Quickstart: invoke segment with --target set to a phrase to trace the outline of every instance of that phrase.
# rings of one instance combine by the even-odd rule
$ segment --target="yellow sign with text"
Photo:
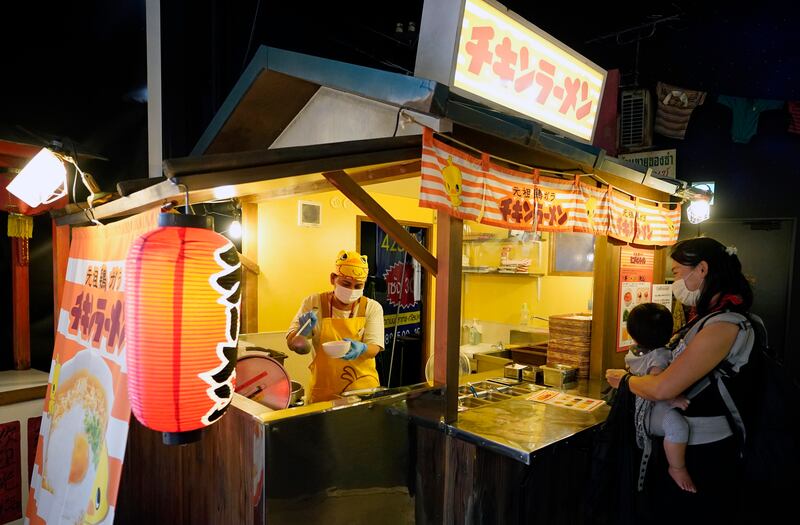
[[[525,21],[512,16],[481,0],[466,0],[457,52],[457,60],[453,82],[453,86],[510,109],[588,143],[592,140],[606,75],[605,71]]]
[[[386,327],[399,326],[419,323],[421,319],[420,311],[414,311],[398,314],[384,314],[384,324]],[[394,321],[396,317],[398,321]]]

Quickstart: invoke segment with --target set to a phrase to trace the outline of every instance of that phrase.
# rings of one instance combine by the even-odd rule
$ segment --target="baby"
[[[637,441],[642,447],[642,442],[650,436],[664,436],[664,448],[669,467],[669,474],[681,489],[691,492],[697,492],[685,464],[685,456],[689,435],[689,426],[687,421],[675,408],[687,408],[688,400],[682,396],[670,401],[660,401],[652,403],[637,396],[636,403]],[[627,331],[637,344],[625,355],[625,361],[632,374],[640,376],[648,374],[656,375],[662,372],[670,363],[672,354],[665,346],[670,340],[673,330],[673,319],[671,313],[665,306],[655,303],[644,303],[636,306],[629,314],[627,321]]]

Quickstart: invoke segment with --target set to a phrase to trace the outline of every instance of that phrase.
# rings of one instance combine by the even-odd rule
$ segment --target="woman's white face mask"
[[[338,284],[335,284],[334,294],[337,299],[343,303],[347,304],[351,304],[361,298],[363,294],[363,289],[352,289],[344,287]]]
[[[687,306],[695,306],[697,303],[701,294],[703,281],[702,279],[695,290],[689,290],[686,285],[685,279],[692,275],[697,269],[696,267],[684,277],[686,278],[677,279],[672,283],[671,288],[673,294],[678,301]]]

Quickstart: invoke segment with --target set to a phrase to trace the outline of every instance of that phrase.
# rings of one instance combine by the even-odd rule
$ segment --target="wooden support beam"
[[[59,319],[60,315],[61,303],[66,276],[70,245],[70,226],[58,226],[53,218],[52,221],[52,241],[53,255],[52,253],[54,293],[53,298],[54,313],[53,317],[54,325],[54,333],[57,333]]]
[[[393,239],[428,271],[433,275],[437,275],[437,259],[426,249],[407,231],[343,170],[322,173],[327,180],[355,204]]]
[[[28,239],[18,238],[11,238],[12,297],[13,311],[13,352],[14,368],[18,370],[30,369],[30,328],[29,305],[29,270]]]
[[[434,355],[434,384],[446,384],[446,402],[445,417],[447,424],[457,421],[458,383],[459,375],[460,314],[461,308],[461,247],[463,232],[463,221],[442,212],[437,212],[437,251],[439,270],[436,280],[436,299]]]

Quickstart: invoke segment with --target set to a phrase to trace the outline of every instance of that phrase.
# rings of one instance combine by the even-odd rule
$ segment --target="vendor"
[[[343,250],[338,254],[335,264],[335,271],[330,274],[331,291],[313,294],[305,298],[291,324],[286,337],[289,349],[298,353],[307,353],[313,345],[313,358],[311,364],[310,403],[334,399],[346,391],[374,388],[380,385],[374,357],[383,349],[384,323],[382,306],[376,301],[363,296],[363,292],[368,273],[367,257],[356,252]],[[322,349],[322,343],[346,339],[351,343],[347,352],[342,358],[331,358]],[[310,336],[311,344],[307,343]]]

